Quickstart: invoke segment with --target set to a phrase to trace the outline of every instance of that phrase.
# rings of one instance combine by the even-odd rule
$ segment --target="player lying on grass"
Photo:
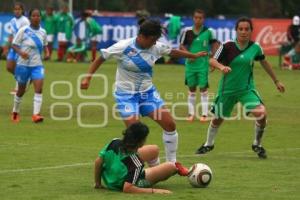
[[[123,139],[114,139],[109,143],[99,152],[99,156],[95,161],[95,188],[103,188],[101,178],[108,189],[122,191],[128,193],[155,193],[168,194],[172,192],[164,189],[153,188],[153,185],[161,181],[164,181],[177,173],[182,176],[188,176],[188,169],[184,167],[179,163],[167,162],[160,164],[159,157],[159,148],[155,145],[144,145],[149,132],[148,127],[140,121],[129,126],[123,133]],[[144,165],[145,161],[148,165],[148,168],[144,169]]]

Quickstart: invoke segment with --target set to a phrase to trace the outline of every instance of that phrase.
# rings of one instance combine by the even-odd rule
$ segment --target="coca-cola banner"
[[[278,54],[278,50],[281,44],[287,42],[287,29],[290,24],[291,24],[291,20],[287,19],[252,19],[254,28],[254,30],[252,35],[252,39],[257,42],[259,42],[263,49],[264,49],[264,53],[267,55],[276,55]]]

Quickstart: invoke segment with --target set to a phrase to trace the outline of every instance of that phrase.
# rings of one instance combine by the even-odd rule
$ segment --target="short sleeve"
[[[226,51],[225,53],[225,51],[224,44],[220,45],[220,46],[216,52],[213,57],[215,59],[219,62],[221,62],[225,56]]]
[[[158,42],[157,41],[156,45],[158,52],[159,55],[161,56],[165,55],[169,55],[171,52],[172,48],[171,46],[164,43]]]
[[[14,38],[12,43],[15,45],[20,46],[21,46],[22,40],[23,40],[24,28],[23,28],[19,30]]]
[[[257,45],[257,52],[255,58],[256,61],[260,61],[265,59],[265,56],[262,48],[258,43],[254,43]]]
[[[210,32],[209,39],[209,43],[211,44],[218,41],[216,38],[215,32],[211,29],[209,27],[209,34]]]
[[[100,52],[102,57],[106,60],[111,58],[120,59],[124,50],[125,47],[124,46],[122,42],[118,42],[106,49],[101,49]]]
[[[99,157],[104,158],[107,148],[109,145],[110,144],[106,144],[99,152],[98,155]]]

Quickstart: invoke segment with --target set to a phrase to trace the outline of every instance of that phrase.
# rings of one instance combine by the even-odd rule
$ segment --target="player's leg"
[[[139,106],[139,110],[142,116],[147,116],[149,117],[158,123],[163,129],[163,140],[165,147],[166,156],[166,160],[172,162],[176,162],[176,154],[178,143],[178,136],[175,123],[171,115],[168,110],[164,106],[164,102],[161,98],[155,87],[154,87],[149,90],[140,96],[139,102],[141,102]]]
[[[44,118],[41,114],[41,108],[43,99],[42,92],[43,86],[44,72],[44,68],[42,67],[34,67],[33,69],[32,67],[31,78],[31,79],[33,83],[35,94],[34,92],[33,105],[33,110],[32,121],[36,123],[41,122],[42,122]]]
[[[207,121],[208,111],[208,105],[209,107],[208,100],[208,70],[207,70],[197,73],[197,75],[198,85],[200,89],[201,104],[202,110],[202,114],[200,118],[200,122],[205,122]]]
[[[141,159],[145,162],[147,162],[149,167],[153,167],[158,165],[160,164],[159,153],[159,147],[156,145],[144,145],[144,146],[138,149],[138,154]]]
[[[253,151],[256,152],[259,158],[267,158],[266,150],[262,147],[262,139],[266,125],[267,114],[265,106],[264,106],[260,97],[258,93],[254,90],[253,90],[239,98],[244,107],[244,111],[248,114],[250,113],[256,118],[254,132],[254,138],[252,146]]]
[[[30,72],[28,68],[23,66],[16,66],[15,73],[15,78],[18,83],[18,87],[16,92],[14,96],[14,101],[13,108],[12,112],[11,119],[13,122],[18,123],[20,120],[20,114],[19,116],[20,111],[20,107],[22,100],[22,98],[24,94],[26,89],[26,85],[28,81],[30,76]]]
[[[208,128],[206,142],[199,147],[196,151],[195,153],[198,154],[204,154],[212,150],[213,151],[215,138],[218,132],[219,128],[223,122],[225,117],[230,117],[232,111],[235,104],[236,104],[236,100],[234,97],[230,96],[226,97],[222,96],[218,95],[220,96],[217,96],[214,102],[214,104],[211,111],[215,115],[213,119],[211,121]]]
[[[196,93],[196,85],[197,87],[196,74],[194,72],[186,71],[185,74],[185,83],[188,87],[188,114],[187,121],[192,122],[194,120],[195,116],[195,111]]]
[[[177,173],[177,169],[174,163],[170,162],[166,162],[157,166],[145,169],[145,179],[150,182],[151,185],[158,183],[158,182],[166,180]]]
[[[165,146],[166,160],[172,162],[176,162],[176,154],[178,146],[178,134],[176,129],[176,125],[171,115],[168,110],[164,107],[162,107],[150,113],[148,116],[156,122],[162,127],[163,131],[163,141]]]

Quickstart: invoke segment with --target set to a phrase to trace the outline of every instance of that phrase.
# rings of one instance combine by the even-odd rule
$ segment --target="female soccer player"
[[[10,21],[10,31],[8,39],[8,43],[11,45],[12,42],[18,31],[21,27],[28,26],[30,23],[28,19],[24,15],[24,7],[22,3],[18,2],[17,1],[14,5],[14,15],[15,15]],[[15,71],[17,56],[17,55],[13,48],[10,48],[7,57],[7,61],[6,65],[7,71],[14,75]],[[17,88],[15,90],[10,93],[15,94],[15,91]]]
[[[154,145],[144,145],[149,131],[148,127],[140,122],[132,124],[123,132],[123,139],[114,139],[109,143],[99,152],[99,156],[95,161],[95,188],[102,188],[101,179],[102,179],[108,189],[122,191],[128,193],[154,193],[169,194],[171,191],[163,189],[152,188],[153,185],[159,182],[167,179],[177,173],[182,176],[188,176],[188,169],[184,167],[179,163],[166,162],[160,165],[158,156],[159,152],[158,146]],[[149,168],[144,170],[144,162],[148,163]]]
[[[220,47],[215,54],[214,58],[210,59],[210,64],[224,73],[219,85],[218,94],[215,100],[212,111],[215,115],[210,124],[208,130],[206,143],[201,146],[196,152],[198,154],[203,154],[214,149],[214,139],[217,133],[218,129],[222,123],[225,117],[230,117],[233,108],[236,103],[240,101],[246,114],[251,113],[256,118],[254,140],[252,146],[253,151],[256,152],[259,158],[267,158],[266,150],[261,145],[263,133],[266,126],[266,117],[267,119],[266,109],[254,86],[253,73],[253,65],[254,61],[260,61],[260,63],[264,69],[271,78],[279,91],[284,92],[285,88],[283,84],[277,79],[268,61],[265,60],[265,57],[261,47],[258,43],[255,43],[250,40],[253,29],[252,21],[247,18],[240,18],[236,23],[235,27],[237,34],[236,40],[227,42]]]
[[[106,60],[113,57],[117,59],[118,63],[118,67],[116,77],[116,86],[115,97],[117,104],[117,108],[127,127],[135,122],[139,121],[139,115],[148,116],[159,124],[163,129],[163,139],[166,150],[166,157],[167,161],[175,162],[178,139],[175,123],[171,115],[164,106],[164,102],[160,97],[156,89],[152,83],[152,68],[155,63],[161,56],[169,54],[171,56],[194,58],[196,58],[207,54],[204,52],[200,52],[193,54],[185,51],[172,49],[168,45],[158,42],[157,41],[161,34],[161,26],[159,22],[154,20],[145,20],[140,26],[138,36],[130,39],[122,40],[107,49],[101,49],[101,56],[96,59],[91,65],[88,71],[88,75],[81,81],[81,89],[88,89],[92,76],[102,63]]]
[[[42,91],[44,75],[44,68],[42,62],[42,57],[41,55],[44,48],[46,58],[50,56],[47,47],[47,38],[46,31],[40,27],[41,15],[39,9],[34,9],[29,12],[30,26],[26,26],[21,28],[16,35],[13,41],[13,48],[17,53],[19,55],[15,72],[15,78],[18,83],[18,89],[14,98],[14,103],[12,115],[11,120],[16,123],[20,121],[20,106],[22,97],[25,93],[26,85],[29,79],[32,80],[35,92],[34,97],[33,110],[32,121],[36,123],[43,121],[43,117],[40,115],[40,111],[42,102]]]

